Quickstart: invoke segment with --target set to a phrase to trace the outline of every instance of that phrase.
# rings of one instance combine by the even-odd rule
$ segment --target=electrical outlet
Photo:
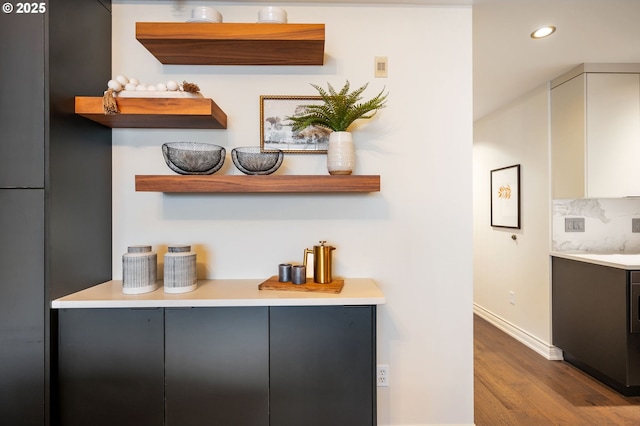
[[[377,375],[376,380],[378,388],[379,387],[388,387],[389,385],[389,366],[387,365],[377,365],[377,371],[376,369]]]
[[[565,218],[565,232],[585,232],[585,219],[583,218]]]
[[[640,218],[632,218],[632,233],[640,233]]]
[[[509,300],[510,304],[515,305],[515,292],[513,291],[509,291]]]

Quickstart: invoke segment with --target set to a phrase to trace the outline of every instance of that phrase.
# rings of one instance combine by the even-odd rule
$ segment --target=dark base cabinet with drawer
[[[552,257],[552,321],[553,345],[563,350],[563,357],[567,361],[623,394],[630,396],[640,396],[640,319],[638,315],[638,305],[640,301],[640,271],[633,271],[575,260],[556,257]]]
[[[66,426],[137,425],[197,426],[208,425],[267,426],[376,425],[375,350],[375,305],[358,306],[242,307],[67,309],[59,310],[58,381],[58,403],[60,424]]]

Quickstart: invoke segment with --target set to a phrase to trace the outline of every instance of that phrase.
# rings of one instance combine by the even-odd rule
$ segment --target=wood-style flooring
[[[625,397],[563,361],[549,361],[478,316],[474,315],[475,407],[475,426],[562,425],[617,425],[640,425],[640,397]]]

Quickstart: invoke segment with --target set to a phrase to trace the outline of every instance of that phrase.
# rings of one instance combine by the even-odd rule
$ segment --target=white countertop
[[[606,266],[628,270],[640,270],[640,254],[634,254],[614,253],[606,254],[567,252],[559,252],[555,251],[551,252],[551,256],[558,257]]]
[[[313,292],[270,290],[260,290],[257,286],[265,280],[257,279],[199,280],[197,289],[189,293],[175,294],[166,294],[161,286],[152,292],[136,295],[130,295],[122,293],[122,280],[109,281],[52,301],[52,309],[79,308],[137,308],[160,307],[204,307],[257,306],[315,306],[338,305],[378,305],[387,303],[385,297],[372,279],[366,278],[350,278],[345,280],[343,289],[339,294]]]

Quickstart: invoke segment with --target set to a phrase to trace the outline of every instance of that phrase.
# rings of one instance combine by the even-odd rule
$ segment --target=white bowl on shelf
[[[261,9],[258,14],[258,23],[287,23],[287,12],[283,8],[272,6],[268,6]]]
[[[212,7],[204,6],[199,6],[193,8],[191,12],[191,18],[186,22],[193,23],[222,23],[222,17],[221,13]]]

